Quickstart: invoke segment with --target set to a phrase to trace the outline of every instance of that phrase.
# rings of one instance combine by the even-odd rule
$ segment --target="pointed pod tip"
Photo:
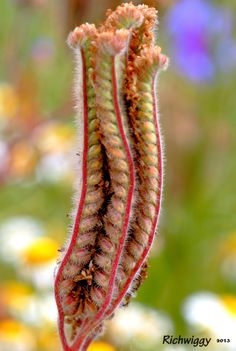
[[[139,28],[142,24],[144,20],[144,17],[140,10],[134,4],[130,3],[124,3],[117,7],[117,9],[113,12],[112,10],[108,10],[106,16],[107,14],[107,19],[105,22],[105,27],[108,28],[123,28],[132,29]]]
[[[147,47],[147,46],[142,49],[142,50],[139,56],[136,57],[135,62],[135,67],[138,73],[142,74],[143,73],[148,72],[147,68],[155,69],[155,70],[159,69],[164,70],[168,67],[168,64],[169,60],[167,56],[161,53],[161,47],[157,46],[151,47]]]
[[[128,48],[128,42],[130,34],[130,31],[126,29],[120,29],[115,31],[115,33],[114,33],[110,31],[102,32],[98,35],[96,43],[97,43],[97,47],[102,51],[111,55],[114,56],[127,50]]]
[[[69,46],[70,47],[74,49],[79,48],[84,46],[88,40],[91,40],[95,38],[97,33],[97,30],[94,24],[85,23],[80,26],[75,27],[75,29],[71,32],[70,33],[68,37],[67,42]]]

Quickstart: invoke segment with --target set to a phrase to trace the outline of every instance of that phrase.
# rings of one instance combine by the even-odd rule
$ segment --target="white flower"
[[[47,290],[51,288],[53,284],[54,279],[55,261],[51,261],[53,262],[43,263],[42,264],[35,266],[21,266],[19,272],[21,276],[29,281],[31,281],[37,290]]]
[[[0,140],[0,161],[1,159],[0,166],[0,172],[1,172],[5,173],[3,172],[5,171],[9,161],[9,150],[7,144]]]
[[[160,350],[165,351],[189,351],[189,348],[187,346],[179,345],[173,344],[175,345],[170,345],[166,346],[162,349]]]
[[[48,154],[42,157],[42,158],[38,164],[37,169],[37,176],[40,181],[43,180],[43,181],[56,182],[61,180],[65,178],[71,178],[74,167],[73,169],[72,151],[70,155],[69,153],[56,152],[52,154]]]
[[[31,325],[39,326],[46,325],[55,325],[56,327],[57,315],[57,310],[55,301],[54,296],[52,292],[48,293],[43,293],[37,296],[35,294],[34,299],[30,300],[27,308],[23,317],[24,321],[30,324]]]
[[[236,296],[223,296],[221,297],[209,292],[201,292],[193,295],[186,299],[183,305],[183,312],[186,319],[190,326],[197,332],[207,333],[209,335],[213,337],[208,351],[215,350],[219,350],[219,344],[216,344],[217,338],[222,339],[230,339],[229,343],[220,344],[221,350],[229,350],[236,351],[236,340],[235,336],[236,326]]]
[[[43,229],[40,223],[35,219],[31,217],[12,217],[4,221],[0,226],[0,253],[1,257],[4,261],[13,263],[18,264],[20,255],[23,250],[34,241],[36,237],[38,237],[43,233]]]
[[[143,306],[140,304],[136,304],[132,303],[134,304],[130,304],[128,308],[122,309],[116,312],[115,316],[108,324],[108,334],[114,343],[119,346],[131,344],[134,350],[146,350],[149,348],[157,347],[162,341],[163,335],[171,332],[173,328],[171,321],[165,314]]]

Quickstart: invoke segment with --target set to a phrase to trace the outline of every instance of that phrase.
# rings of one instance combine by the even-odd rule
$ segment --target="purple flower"
[[[49,38],[45,37],[40,37],[42,38],[38,38],[33,44],[31,52],[32,59],[33,59],[35,63],[40,64],[45,64],[49,63],[52,59],[54,54],[55,49],[53,41]]]
[[[232,37],[232,31],[233,23],[231,14],[225,9],[217,7],[207,0],[181,0],[168,11],[166,18],[166,29],[171,41],[171,53],[173,65],[184,75],[194,82],[201,83],[212,81],[217,72],[231,70],[236,64],[236,44]]]

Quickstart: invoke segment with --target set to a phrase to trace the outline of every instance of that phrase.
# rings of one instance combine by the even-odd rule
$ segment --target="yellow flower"
[[[0,117],[6,118],[14,116],[17,111],[19,104],[18,98],[16,92],[12,86],[6,83],[1,83],[0,86]]]
[[[229,255],[235,255],[236,253],[236,232],[232,232],[234,233],[231,233],[219,243],[221,244],[220,248],[221,248],[220,252],[223,256],[227,257]]]
[[[1,349],[6,350],[21,350],[28,351],[35,350],[35,341],[32,333],[30,329],[26,326],[23,324],[15,320],[11,319],[7,319],[5,320],[1,320],[0,323],[0,345]]]
[[[97,342],[93,342],[88,348],[88,351],[116,351],[116,349],[111,345],[105,342],[100,341],[100,343],[98,340]]]
[[[31,174],[34,169],[36,165],[36,154],[32,146],[29,144],[23,141],[17,143],[12,147],[11,152],[11,159],[10,168],[12,176],[25,176]]]
[[[58,243],[52,239],[48,237],[39,237],[34,240],[30,245],[23,250],[22,255],[24,261],[30,265],[34,265],[43,264],[49,262],[54,259],[58,256]]]
[[[221,296],[221,301],[222,299],[223,304],[229,313],[231,315],[235,317],[236,317],[236,295],[226,294]]]
[[[17,312],[21,313],[22,312],[26,309],[29,303],[29,300],[32,295],[32,292],[29,286],[23,283],[12,281],[11,281],[4,283],[1,287],[0,298],[4,306],[12,312],[14,313]]]
[[[219,243],[219,247],[218,251],[216,251],[217,254],[216,258],[221,262],[219,262],[221,266],[221,271],[224,277],[234,282],[236,277],[236,231],[229,233],[226,237],[222,238]]]
[[[39,350],[50,351],[54,351],[61,350],[60,345],[60,341],[56,332],[55,331],[55,324],[45,323],[45,321],[37,331],[37,340],[38,348]]]
[[[17,337],[22,331],[25,331],[25,327],[21,324],[18,322],[14,320],[10,320],[10,319],[8,320],[0,321],[0,335],[1,339],[3,334],[6,338],[12,339],[11,338],[15,339],[13,338]]]
[[[69,125],[64,124],[60,123],[48,123],[38,130],[38,132],[36,136],[37,140],[37,144],[40,150],[44,153],[53,153],[64,152],[71,149],[74,142],[75,134],[73,128]]]

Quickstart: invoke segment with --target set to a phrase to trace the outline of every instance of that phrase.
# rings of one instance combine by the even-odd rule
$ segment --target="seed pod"
[[[90,24],[84,24],[78,27],[69,35],[68,42],[75,52],[76,58],[76,91],[80,142],[79,151],[81,168],[79,172],[78,192],[72,217],[73,221],[72,233],[68,244],[62,254],[55,278],[55,294],[59,315],[59,331],[64,351],[85,351],[90,343],[103,329],[104,321],[112,316],[119,305],[126,305],[145,277],[147,268],[146,261],[155,235],[160,209],[162,190],[162,153],[156,95],[156,80],[159,70],[167,66],[167,59],[156,44],[155,27],[157,20],[157,11],[145,5],[136,6],[131,3],[124,3],[114,11],[108,11],[106,21],[98,28]]]

